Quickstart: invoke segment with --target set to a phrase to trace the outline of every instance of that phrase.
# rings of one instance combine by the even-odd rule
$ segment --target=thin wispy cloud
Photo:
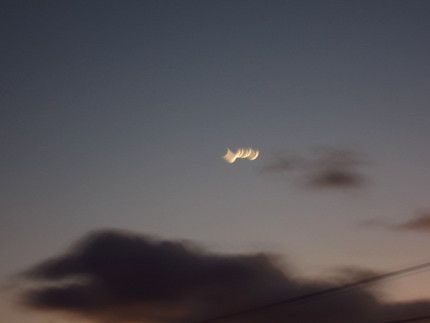
[[[360,188],[367,182],[367,178],[363,175],[360,169],[364,162],[357,154],[351,151],[340,149],[318,148],[311,156],[305,157],[296,155],[290,156],[283,155],[279,153],[273,155],[272,159],[266,166],[262,168],[262,172],[266,173],[285,174],[294,174],[297,178],[299,183],[303,184],[304,187],[315,189],[335,189]]]
[[[378,227],[394,231],[405,231],[426,232],[430,232],[430,213],[424,212],[419,214],[414,217],[401,222],[396,223],[384,221],[376,219],[366,221],[361,223],[362,226],[373,227]]]
[[[263,172],[270,173],[287,172],[299,169],[303,167],[305,160],[297,156],[286,156],[281,153],[276,153],[272,155],[272,159],[270,163],[269,163],[260,170]]]
[[[422,213],[413,218],[403,222],[396,225],[396,228],[400,230],[419,231],[426,232],[430,232],[430,213]]]
[[[153,239],[145,235],[108,230],[90,233],[62,255],[43,261],[21,274],[21,281],[32,283],[22,296],[21,302],[30,308],[45,311],[58,311],[71,313],[94,322],[115,322],[186,323],[195,322],[288,298],[315,292],[337,286],[346,280],[369,275],[369,271],[349,268],[331,279],[303,280],[280,265],[277,259],[265,253],[225,255],[208,252],[189,243]],[[358,289],[352,292],[265,312],[234,319],[234,322],[261,323],[283,323],[287,322],[302,323],[359,323],[376,322],[422,315],[430,314],[430,302],[387,303],[372,292],[365,289]]]

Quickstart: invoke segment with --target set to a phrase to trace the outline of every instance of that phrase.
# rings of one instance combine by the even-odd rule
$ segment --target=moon
[[[244,149],[245,148],[239,148],[235,153],[228,148],[226,153],[223,157],[227,162],[232,164],[233,163],[239,158],[244,159],[253,160],[257,159],[259,155],[259,151],[252,148],[248,148]]]
[[[229,163],[234,163],[236,159],[236,154],[234,153],[229,149],[227,149],[227,153],[222,157]]]

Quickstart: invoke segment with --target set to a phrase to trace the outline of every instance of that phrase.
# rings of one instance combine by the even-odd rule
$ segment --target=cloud
[[[400,230],[406,230],[417,231],[430,232],[430,213],[422,213],[414,218],[398,224],[395,227]]]
[[[356,172],[345,169],[332,169],[324,169],[314,173],[309,176],[307,183],[309,187],[321,189],[328,188],[354,188],[361,187],[364,182],[364,177]]]
[[[262,172],[272,173],[285,172],[295,170],[302,167],[304,163],[303,159],[297,156],[293,156],[287,157],[281,154],[281,153],[277,153],[272,155],[272,160],[269,164],[262,168]]]
[[[413,218],[399,223],[392,223],[384,221],[373,219],[375,220],[369,220],[362,223],[363,226],[372,227],[380,227],[391,230],[400,231],[409,231],[426,232],[430,232],[430,213],[426,212],[422,212]]]
[[[223,255],[207,252],[189,243],[159,240],[143,235],[110,230],[91,233],[62,255],[46,260],[24,272],[21,279],[33,283],[22,295],[22,302],[33,309],[62,311],[72,313],[95,322],[148,323],[192,323],[249,308],[334,287],[345,281],[345,275],[353,278],[366,276],[370,272],[348,268],[336,279],[311,281],[300,279],[280,266],[276,258],[266,254]],[[396,303],[386,304],[374,294],[364,289],[357,290],[337,296],[326,297],[313,301],[237,318],[228,322],[267,323],[316,323],[368,323],[430,314],[430,302]]]
[[[356,188],[362,187],[366,182],[366,177],[359,172],[359,167],[363,165],[363,161],[354,153],[350,151],[338,149],[318,148],[313,156],[306,158],[299,156],[293,156],[287,157],[278,153],[273,155],[273,160],[267,165],[263,167],[262,172],[271,173],[288,173],[295,170],[298,174],[299,182],[303,183],[305,187],[316,189],[333,189]]]
[[[313,167],[308,175],[308,185],[315,188],[353,188],[360,187],[364,184],[365,180],[363,175],[361,175],[357,168],[362,165],[362,162],[355,153],[349,151],[336,149],[327,149],[321,150],[317,158],[313,162]]]

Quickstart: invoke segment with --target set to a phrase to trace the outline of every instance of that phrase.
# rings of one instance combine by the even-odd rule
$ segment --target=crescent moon
[[[259,151],[251,148],[240,148],[235,152],[237,153],[232,152],[228,147],[226,154],[222,157],[229,163],[233,163],[235,162],[237,158],[246,158],[250,160],[255,160],[259,155]]]
[[[247,158],[252,154],[253,150],[251,149],[246,149],[246,152],[245,150],[242,156],[242,158]]]
[[[229,163],[234,163],[236,161],[237,155],[233,153],[230,149],[227,149],[227,153],[222,157]]]
[[[257,150],[255,151],[254,152],[254,156],[251,157],[250,155],[249,159],[252,160],[256,160],[254,159],[258,158],[259,154],[259,151]]]

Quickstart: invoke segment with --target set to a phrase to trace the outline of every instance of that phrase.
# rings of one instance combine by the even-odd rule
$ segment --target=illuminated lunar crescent
[[[254,151],[253,155],[249,156],[248,159],[252,160],[256,160],[254,159],[258,158],[259,154],[259,151],[257,150],[255,151]]]
[[[234,163],[236,159],[237,158],[235,153],[234,153],[229,149],[227,149],[227,152],[223,157],[226,161],[230,163]]]
[[[250,160],[255,160],[259,155],[259,151],[251,148],[246,148],[248,149],[239,148],[236,153],[233,152],[229,149],[227,149],[227,153],[222,157],[229,163],[233,163],[235,162],[237,158],[246,158]]]
[[[248,149],[244,151],[241,157],[244,158],[248,158],[253,152],[253,150],[252,149]]]

